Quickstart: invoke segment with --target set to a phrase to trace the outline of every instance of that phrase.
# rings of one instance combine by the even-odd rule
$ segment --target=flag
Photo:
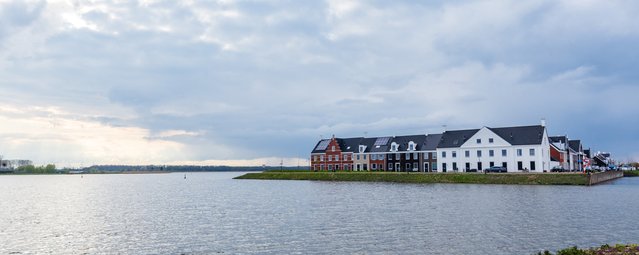
[[[585,157],[584,156],[583,165],[584,169],[589,166],[591,165],[591,160],[589,158]]]

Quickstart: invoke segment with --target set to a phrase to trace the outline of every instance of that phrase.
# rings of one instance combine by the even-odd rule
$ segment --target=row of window
[[[314,166],[314,170],[345,170],[368,171],[368,164],[355,164],[357,165],[349,164],[342,164],[344,165],[336,164],[319,164]],[[384,164],[379,164],[373,163],[369,166],[371,166],[371,170],[382,170],[380,171],[389,170],[389,171],[396,170],[419,170],[419,163],[406,163],[404,169],[401,169],[401,165],[398,163],[392,164],[394,163],[389,163],[386,169],[384,169]],[[424,169],[429,170],[429,163],[424,163]],[[438,166],[434,163],[431,170],[436,171]]]
[[[488,156],[490,157],[494,157],[495,155],[495,150],[488,150]],[[516,152],[517,156],[523,156],[523,149],[517,149]],[[536,153],[534,148],[530,148],[532,149],[529,149],[529,155],[531,156],[535,156],[535,152]],[[501,156],[506,157],[508,153],[506,149],[502,149],[501,152]],[[464,152],[464,156],[467,158],[471,157],[470,156],[470,150],[466,150]],[[476,156],[478,157],[482,157],[482,150],[477,150],[476,152]],[[456,158],[457,156],[457,151],[452,151],[451,154],[452,158]],[[446,151],[442,151],[442,156],[441,154],[442,159],[447,157],[447,153]]]
[[[530,161],[529,164],[529,169],[528,166],[524,166],[524,162],[518,160],[517,165],[517,170],[526,170],[535,171],[536,169],[536,162],[534,161]],[[484,170],[484,166],[482,162],[477,162],[477,168],[471,168],[471,163],[467,162],[466,161],[464,171],[468,171],[472,169]],[[452,170],[455,171],[459,170],[458,167],[457,162],[453,162],[452,165]],[[447,163],[442,163],[442,171],[446,172],[448,167]],[[507,169],[509,167],[508,166],[507,162],[502,162],[501,166]],[[490,161],[488,167],[492,167],[495,166],[495,162]]]
[[[405,159],[409,160],[410,159],[418,159],[420,153],[396,153],[394,154],[388,154],[388,159],[401,159],[401,155],[404,154]],[[384,160],[387,154],[370,154],[370,160]],[[340,161],[340,155],[327,155],[327,161]],[[366,160],[368,154],[355,154],[354,157],[357,161],[361,159]],[[313,155],[313,161],[325,161],[324,155]],[[422,153],[424,158],[430,157],[436,160],[436,153],[428,152],[430,153]],[[349,161],[349,153],[342,156],[343,161]]]

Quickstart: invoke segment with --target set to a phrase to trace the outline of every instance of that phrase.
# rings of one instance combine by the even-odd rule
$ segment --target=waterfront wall
[[[607,172],[596,173],[590,174],[588,178],[588,185],[594,185],[603,182],[623,177],[623,171],[605,171]]]

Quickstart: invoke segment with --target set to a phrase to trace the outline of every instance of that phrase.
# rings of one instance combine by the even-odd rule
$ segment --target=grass
[[[631,244],[627,245],[623,244],[619,244],[612,246],[607,244],[599,247],[598,248],[582,249],[577,248],[576,246],[557,251],[557,253],[552,253],[548,251],[540,252],[536,255],[554,255],[552,254],[561,255],[639,255],[639,246],[635,244]]]
[[[622,172],[624,173],[624,177],[638,177],[639,175],[639,170],[634,170],[630,171],[626,171]]]
[[[457,183],[480,184],[514,184],[537,185],[587,185],[587,176],[582,174],[550,173],[539,174],[521,173],[502,174],[462,173],[408,173],[386,172],[319,172],[301,171],[289,172],[269,171],[260,173],[249,173],[235,178],[238,179],[284,180],[306,180],[329,181],[353,181],[376,182],[417,183]]]

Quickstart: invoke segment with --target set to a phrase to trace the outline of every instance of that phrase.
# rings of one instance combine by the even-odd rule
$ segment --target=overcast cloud
[[[40,164],[52,162],[62,165],[176,163],[207,164],[278,164],[282,157],[288,165],[307,164],[304,160],[320,136],[394,135],[441,132],[444,124],[450,129],[537,124],[546,117],[550,134],[582,139],[587,147],[614,153],[619,160],[639,159],[639,106],[637,98],[639,90],[639,1],[428,1],[427,5],[409,1],[361,1],[357,0],[289,1],[0,1],[0,154],[8,158],[29,158]]]

